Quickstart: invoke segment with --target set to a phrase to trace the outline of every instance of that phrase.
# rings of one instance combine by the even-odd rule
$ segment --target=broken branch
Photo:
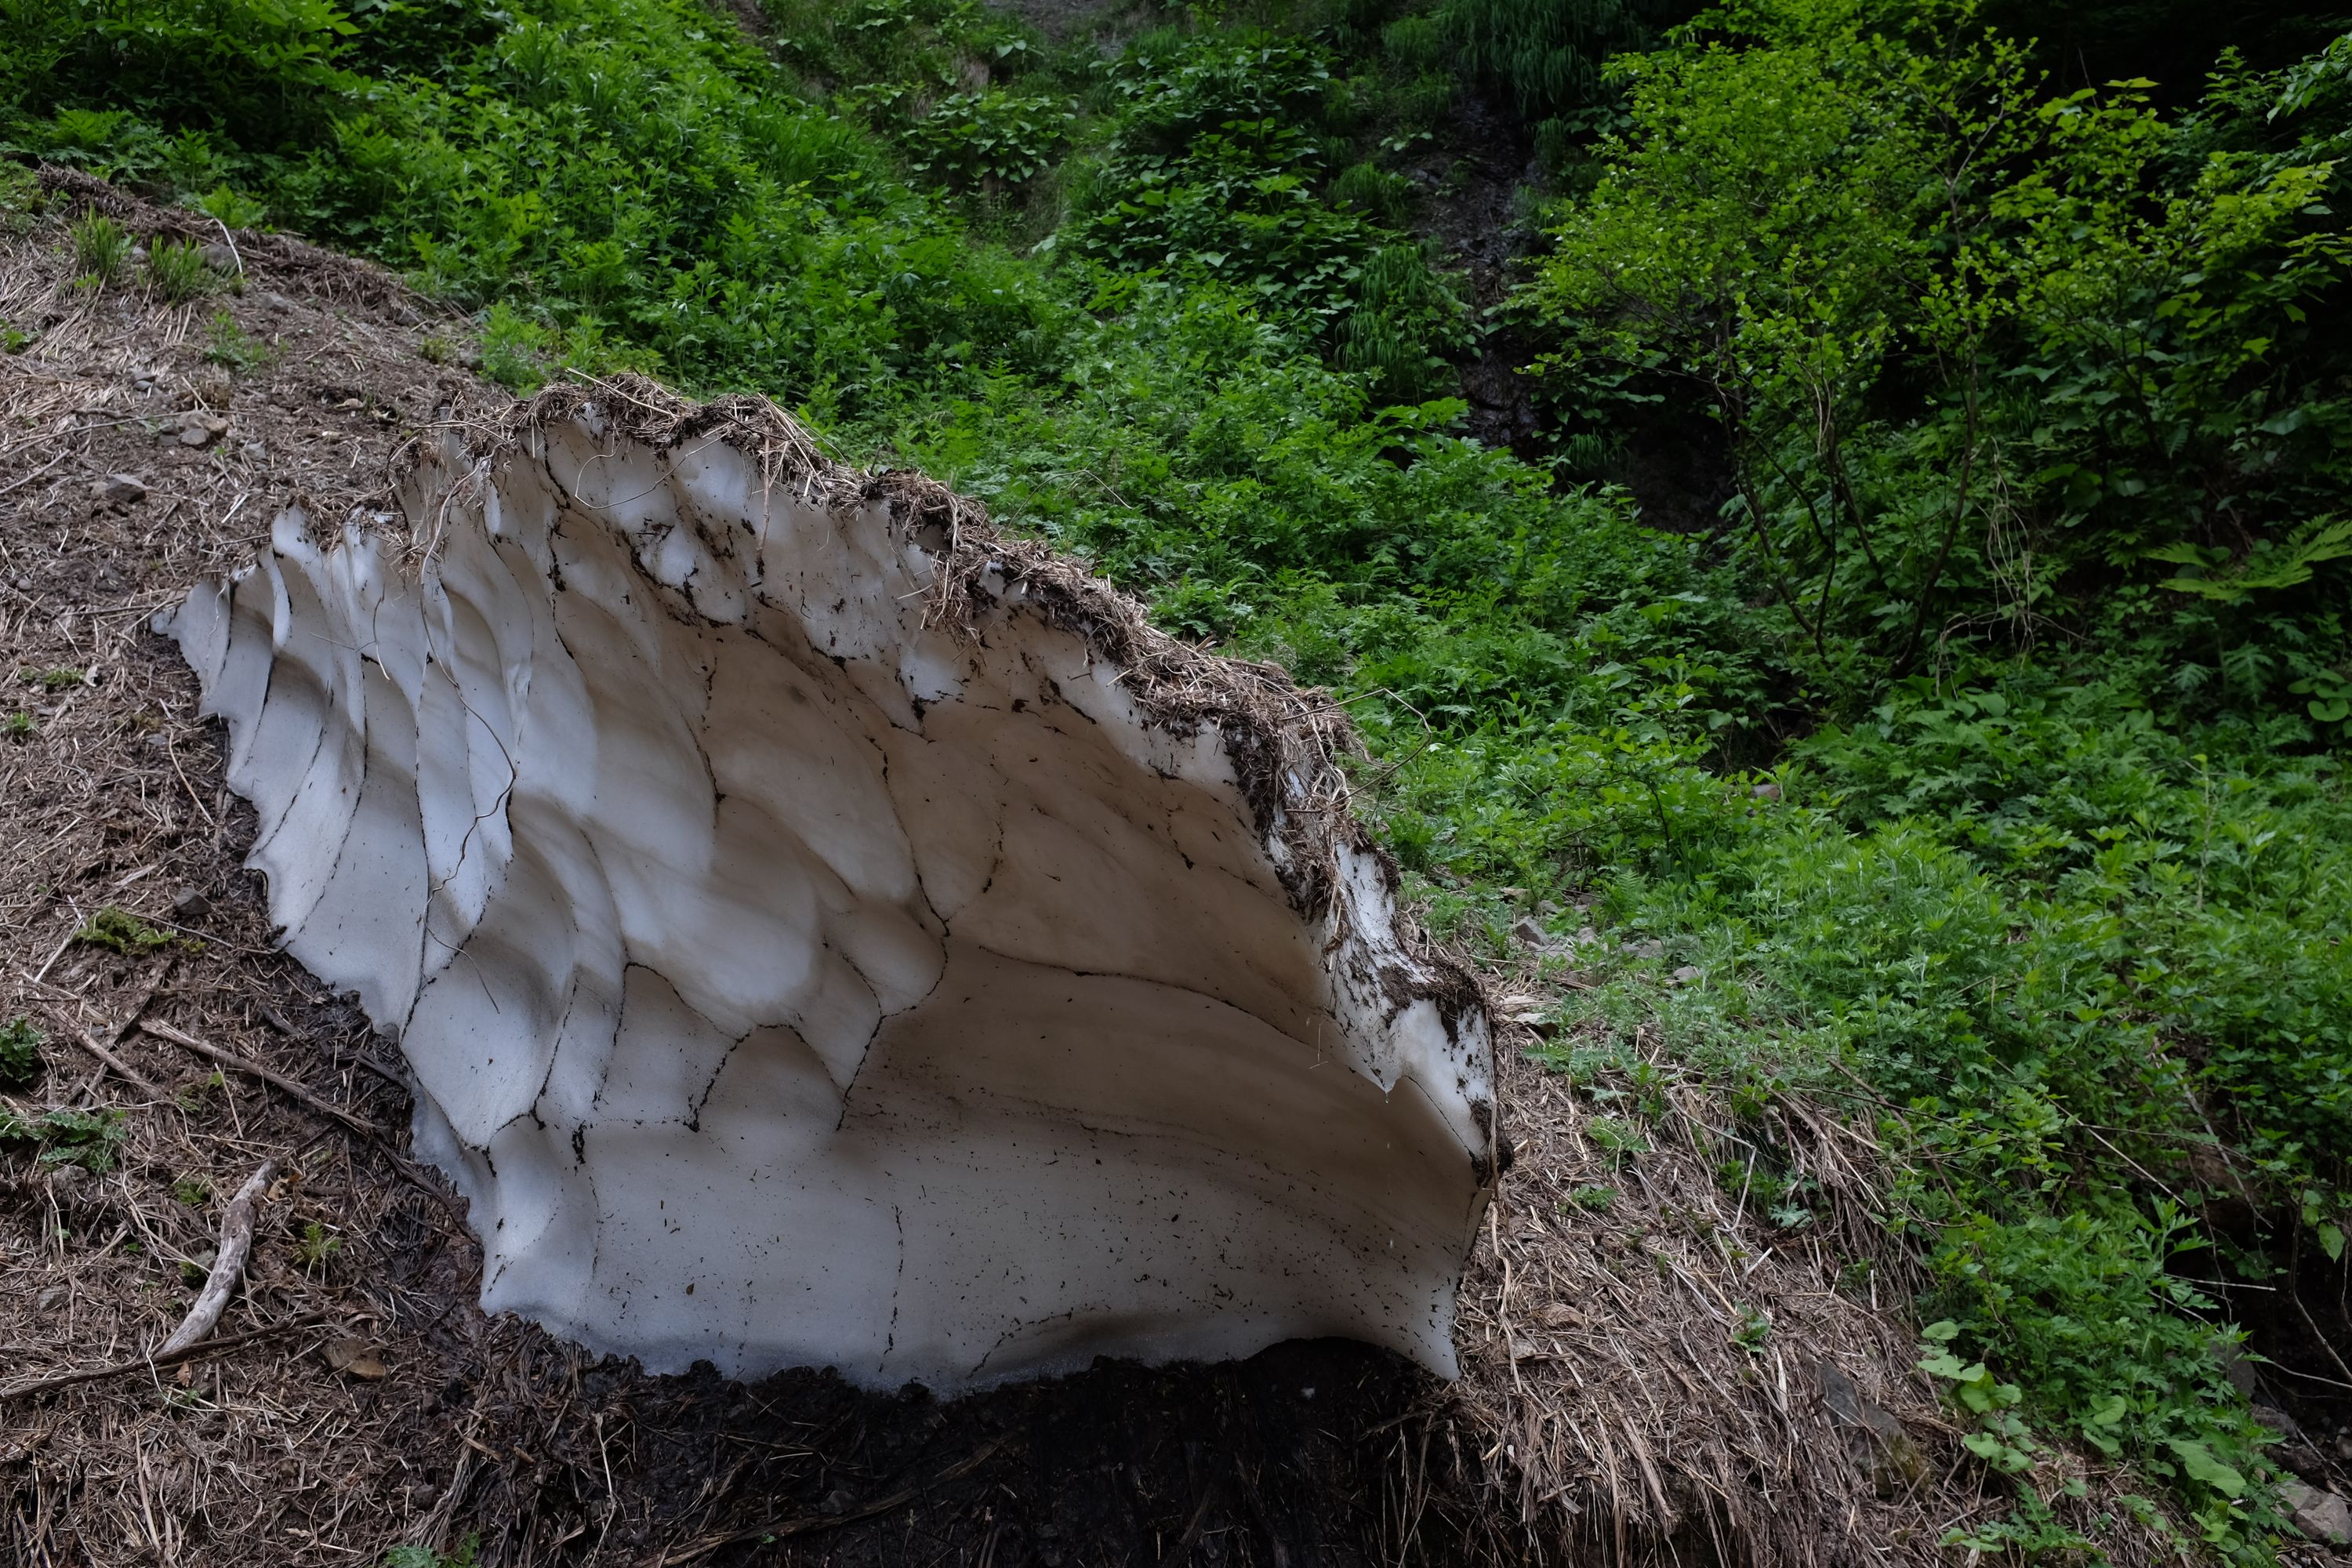
[[[0,1387],[0,1403],[141,1370],[158,1370],[205,1355],[223,1352],[275,1336],[317,1326],[325,1321],[325,1314],[314,1312],[278,1323],[190,1345],[182,1350],[100,1366],[51,1374]]]
[[[158,1100],[166,1098],[165,1091],[131,1068],[88,1030],[69,1023],[65,1026],[70,1037],[101,1063],[105,1068],[151,1098]]]
[[[309,1108],[345,1124],[354,1131],[371,1136],[382,1131],[369,1121],[324,1100],[289,1078],[159,1021],[142,1019],[138,1026],[152,1035],[268,1083]]]
[[[276,1171],[275,1161],[266,1161],[242,1186],[227,1206],[215,1262],[194,1305],[157,1354],[165,1357],[185,1350],[204,1339],[218,1322],[236,1285],[251,1246],[256,1204]]]

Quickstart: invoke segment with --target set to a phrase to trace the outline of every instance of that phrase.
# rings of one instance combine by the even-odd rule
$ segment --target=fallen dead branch
[[[236,1286],[251,1247],[256,1205],[276,1172],[276,1161],[265,1161],[240,1188],[227,1206],[214,1264],[194,1304],[158,1353],[167,1355],[184,1350],[204,1339],[215,1328]]]
[[[151,1356],[43,1376],[0,1387],[0,1403],[143,1370],[159,1370],[291,1332],[320,1326],[327,1321],[326,1313],[311,1312],[287,1321],[232,1335],[205,1340],[173,1352],[160,1352]]]
[[[369,1136],[380,1135],[382,1130],[369,1121],[321,1099],[292,1079],[159,1021],[142,1019],[137,1026],[146,1033],[192,1051],[228,1068],[268,1083],[310,1109],[340,1122],[354,1131]]]
[[[165,1091],[125,1063],[105,1044],[86,1029],[75,1025],[65,1024],[69,1037],[104,1066],[107,1069],[152,1100],[166,1099]]]

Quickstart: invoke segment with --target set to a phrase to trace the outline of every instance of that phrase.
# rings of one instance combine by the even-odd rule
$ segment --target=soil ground
[[[657,1378],[477,1310],[479,1254],[446,1185],[411,1161],[400,1063],[358,1013],[275,951],[256,879],[240,868],[252,831],[176,650],[145,626],[200,575],[241,565],[291,502],[322,524],[383,510],[403,446],[440,421],[475,421],[507,400],[458,365],[464,334],[378,270],[275,237],[234,236],[236,286],[192,304],[75,284],[62,217],[95,206],[152,242],[194,221],[51,171],[56,211],[30,232],[0,238],[0,323],[34,338],[0,363],[0,1024],[22,1017],[43,1034],[39,1078],[0,1105],[20,1121],[118,1131],[98,1154],[0,1141],[0,1560],[30,1567],[375,1564],[399,1544],[501,1564],[1384,1564],[1506,1562],[1929,1563],[1949,1526],[2006,1509],[1916,1373],[1905,1276],[1870,1211],[1877,1152],[1843,1120],[1788,1105],[1767,1119],[1773,1156],[1817,1177],[1838,1215],[1814,1234],[1776,1234],[1716,1180],[1709,1107],[1673,1100],[1638,1159],[1594,1142],[1595,1106],[1506,1047],[1506,1125],[1519,1149],[1460,1300],[1463,1380],[1443,1386],[1390,1355],[1336,1341],[1285,1344],[1241,1363],[1150,1369],[1121,1363],[955,1401],[858,1393],[822,1371],[737,1384],[709,1373]],[[214,1337],[184,1361],[152,1354],[189,1306],[233,1192],[267,1161],[275,1164],[242,1286]],[[1534,956],[1486,979],[1507,1020],[1574,977]],[[2096,1508],[2116,1479],[2066,1459]],[[2118,1562],[2155,1562],[2156,1542],[2128,1538]]]

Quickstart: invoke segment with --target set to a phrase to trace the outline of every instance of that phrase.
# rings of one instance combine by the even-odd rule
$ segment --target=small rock
[[[1701,978],[1704,972],[1696,965],[1684,965],[1673,971],[1670,979],[1677,985],[1690,984]]]
[[[1851,1377],[1832,1363],[1823,1359],[1815,1369],[1816,1381],[1833,1426],[1843,1436],[1850,1457],[1882,1499],[1889,1499],[1912,1487],[1926,1471],[1926,1460],[1897,1417],[1864,1395]]]
[[[193,388],[201,403],[213,409],[226,409],[234,395],[234,380],[226,368],[216,365],[207,365],[199,371],[193,379]]]
[[[1551,947],[1553,939],[1532,915],[1518,920],[1511,929],[1513,936],[1523,944],[1540,950]]]
[[[1593,926],[1588,924],[1580,928],[1570,940],[1572,945],[1579,948],[1598,945],[1601,942],[1600,934]]]
[[[421,1511],[430,1508],[439,1495],[438,1489],[427,1482],[418,1481],[407,1488],[407,1499],[412,1509]]]
[[[2321,1490],[2296,1480],[2283,1481],[2280,1494],[2289,1511],[2291,1523],[2309,1539],[2334,1546],[2352,1545],[2352,1505],[2332,1492]]]
[[[203,411],[193,411],[182,417],[178,430],[178,439],[184,447],[200,448],[211,445],[227,433],[230,422],[223,416]]]
[[[401,325],[413,328],[423,324],[425,318],[414,305],[403,301],[395,304],[392,312],[394,320]]]
[[[1642,960],[1663,960],[1665,951],[1663,940],[1652,938],[1621,942],[1621,951],[1632,957]]]
[[[1550,900],[1544,900],[1538,904],[1536,911],[1538,917],[1547,921],[1556,918],[1564,912],[1559,904]]]
[[[274,311],[283,312],[293,309],[293,302],[283,295],[275,291],[265,290],[259,296],[259,300],[262,305]]]
[[[96,482],[93,488],[94,498],[100,505],[129,506],[143,500],[148,492],[148,486],[138,477],[126,473],[113,473]]]
[[[232,246],[220,241],[204,243],[199,249],[200,256],[208,267],[221,274],[233,276],[242,272],[241,258]]]
[[[175,913],[184,919],[199,918],[210,912],[211,908],[210,900],[194,887],[182,887],[173,896],[173,908]]]
[[[60,1205],[76,1199],[87,1193],[90,1184],[90,1173],[81,1164],[63,1163],[51,1168],[46,1182],[51,1194]]]
[[[1766,782],[1755,784],[1751,791],[1752,798],[1761,801],[1776,801],[1781,798],[1781,790],[1779,783]]]
[[[2315,1483],[2326,1480],[2326,1463],[2319,1450],[2291,1415],[2273,1404],[2258,1401],[2251,1405],[2250,1414],[2254,1421],[2276,1435],[2280,1440],[2268,1450],[2272,1458],[2291,1471]]]
[[[64,1286],[50,1286],[41,1291],[37,1300],[37,1310],[42,1312],[52,1310],[64,1300],[66,1293]]]

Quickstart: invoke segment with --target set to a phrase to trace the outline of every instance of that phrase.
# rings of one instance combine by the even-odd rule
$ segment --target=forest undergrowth
[[[2096,1455],[2200,1554],[2263,1563],[2287,1539],[2269,1425],[2247,1400],[2245,1331],[2276,1352],[2258,1381],[2318,1420],[2345,1412],[2346,1229],[2352,1226],[2352,814],[2341,767],[2352,716],[2352,339],[2346,336],[2352,33],[2266,10],[2218,53],[2161,5],[2066,6],[2055,19],[1958,3],[1375,0],[1173,11],[1051,37],[967,0],[770,0],[753,24],[677,0],[0,0],[0,142],[247,226],[270,225],[383,260],[476,319],[481,368],[515,390],[620,367],[780,400],[850,460],[921,468],[1148,597],[1162,625],[1330,688],[1361,731],[1360,795],[1439,933],[1498,959],[1540,935],[1547,1057],[1638,1151],[1672,1078],[1725,1108],[1722,1182],[1785,1232],[1813,1226],[1820,1194],[1775,1163],[1765,1110],[1802,1095],[1867,1124],[1899,1161],[1883,1215],[1926,1263],[1921,1361],[2016,1507],[1953,1545],[2061,1562],[2097,1552],[2045,1506],[2052,1444]],[[1474,97],[1516,128],[1525,264],[1507,300],[1475,301],[1429,222],[1472,175],[1457,110]],[[1627,474],[1661,425],[1704,432],[1721,511],[1673,531],[1649,526]],[[1462,367],[1502,351],[1526,361],[1537,434],[1507,451],[1465,436]],[[132,265],[85,224],[91,289]],[[0,204],[25,212],[36,187],[0,165]]]

